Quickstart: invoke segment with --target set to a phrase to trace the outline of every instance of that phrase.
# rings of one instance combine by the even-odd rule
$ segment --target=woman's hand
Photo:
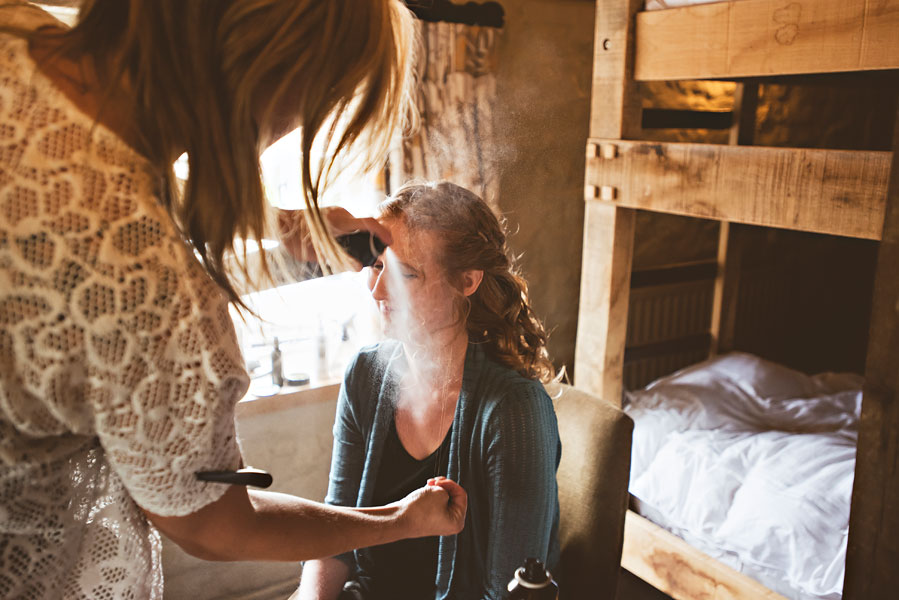
[[[289,254],[297,260],[308,262],[317,262],[316,254],[305,221],[303,210],[280,210],[278,214],[278,228],[282,243]],[[357,218],[344,208],[337,206],[328,206],[320,209],[331,236],[338,236],[362,230],[370,231],[388,245],[393,241],[388,229],[373,218]]]
[[[414,491],[397,503],[401,508],[408,527],[408,537],[416,537],[453,535],[460,532],[464,525],[467,508],[467,495],[463,488],[453,481],[442,477],[428,480],[427,485]]]

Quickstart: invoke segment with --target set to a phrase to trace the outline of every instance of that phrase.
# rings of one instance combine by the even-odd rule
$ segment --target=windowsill
[[[238,415],[264,414],[302,405],[334,400],[347,365],[360,348],[377,341],[379,334],[377,317],[362,275],[355,273],[347,273],[285,285],[248,295],[243,298],[262,319],[234,317],[235,327],[252,381],[248,392],[238,404]],[[279,342],[282,374],[289,379],[310,378],[311,382],[304,385],[275,387],[271,383],[271,367],[275,339]]]
[[[332,378],[327,380],[320,381],[301,386],[292,386],[284,387],[280,393],[270,396],[259,397],[249,394],[239,401],[236,408],[237,417],[244,417],[281,411],[292,407],[333,401],[337,396],[340,385],[340,379]]]

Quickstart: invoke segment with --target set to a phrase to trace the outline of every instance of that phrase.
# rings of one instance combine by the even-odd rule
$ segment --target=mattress
[[[747,354],[732,353],[688,368],[654,382],[642,390],[628,393],[624,409],[635,421],[630,487],[638,512],[707,553],[789,598],[839,600],[844,576],[850,503],[861,400],[861,376],[830,374],[810,376]]]

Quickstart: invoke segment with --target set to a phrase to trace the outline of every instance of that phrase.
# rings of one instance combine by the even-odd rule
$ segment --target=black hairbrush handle
[[[342,235],[336,238],[337,242],[346,250],[348,254],[360,262],[363,267],[371,266],[383,252],[387,246],[379,237],[368,231],[362,230],[354,233]]]
[[[267,472],[258,469],[250,468],[245,468],[234,471],[204,471],[195,473],[196,478],[201,481],[214,482],[235,485],[250,486],[262,488],[267,488],[272,484],[273,480],[272,476]]]

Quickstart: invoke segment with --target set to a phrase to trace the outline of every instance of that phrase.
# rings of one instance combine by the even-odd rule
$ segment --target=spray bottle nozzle
[[[339,236],[335,239],[347,252],[351,256],[360,262],[364,268],[373,265],[377,258],[386,249],[386,245],[381,239],[371,232],[365,230]]]
[[[548,579],[545,567],[539,559],[535,558],[527,558],[524,567],[524,580],[530,583],[543,583]]]

